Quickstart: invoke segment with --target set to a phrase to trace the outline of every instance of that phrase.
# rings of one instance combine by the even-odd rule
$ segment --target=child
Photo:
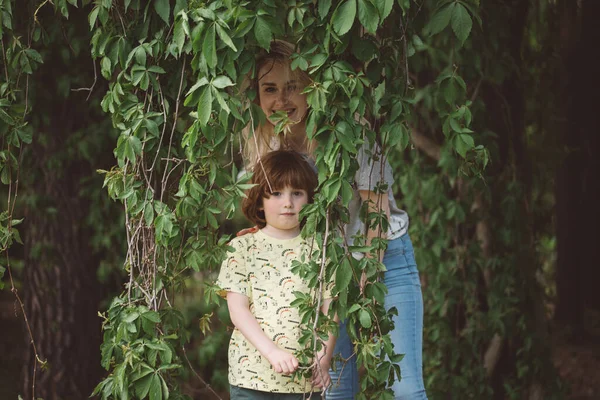
[[[226,297],[231,318],[235,326],[229,345],[229,382],[231,386],[231,399],[302,399],[306,393],[328,387],[331,381],[328,372],[336,339],[332,334],[318,357],[320,369],[313,373],[312,383],[301,378],[292,380],[290,375],[298,368],[299,363],[293,353],[300,348],[300,311],[291,306],[295,291],[310,292],[307,283],[291,271],[292,260],[310,260],[310,245],[300,236],[301,224],[298,213],[305,204],[312,202],[317,180],[315,172],[302,155],[293,151],[275,151],[265,155],[254,170],[252,181],[256,185],[248,191],[242,205],[245,216],[259,227],[258,231],[233,239],[229,245],[234,248],[222,265],[217,283]],[[322,311],[326,314],[332,298],[328,290],[322,294]],[[279,393],[275,398],[272,393]]]

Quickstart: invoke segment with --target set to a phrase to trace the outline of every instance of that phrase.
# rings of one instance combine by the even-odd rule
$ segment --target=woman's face
[[[280,111],[286,112],[289,118],[297,123],[304,122],[308,107],[306,100],[306,95],[301,93],[305,86],[292,72],[288,65],[276,62],[267,62],[258,72],[258,91],[260,106],[270,123],[274,123],[268,118],[274,113]]]

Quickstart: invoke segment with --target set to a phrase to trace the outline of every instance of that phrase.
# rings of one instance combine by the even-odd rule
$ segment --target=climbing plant
[[[307,210],[305,233],[314,235],[329,263],[310,263],[297,268],[314,285],[333,275],[338,296],[335,309],[341,318],[349,318],[360,364],[365,367],[360,398],[391,398],[385,383],[400,378],[399,359],[388,340],[392,312],[382,308],[386,288],[376,278],[383,269],[376,256],[357,261],[349,255],[354,251],[378,253],[385,248],[385,240],[348,247],[333,231],[347,219],[345,209],[351,197],[351,181],[357,166],[354,156],[363,142],[379,142],[386,154],[404,151],[409,146],[411,113],[416,93],[409,66],[411,57],[426,45],[421,37],[434,36],[451,26],[453,46],[459,49],[469,36],[474,20],[478,22],[477,3],[442,1],[425,7],[432,19],[423,20],[424,6],[406,1],[279,2],[269,1],[248,3],[228,1],[203,2],[158,0],[154,1],[95,2],[88,18],[93,31],[92,54],[98,59],[103,77],[110,81],[110,88],[101,105],[121,132],[115,152],[119,164],[105,174],[105,184],[111,197],[123,202],[127,215],[129,281],[126,292],[114,301],[106,317],[103,365],[112,372],[96,389],[104,397],[132,395],[160,398],[173,391],[171,375],[181,368],[175,352],[184,342],[180,315],[169,298],[189,270],[215,269],[226,249],[227,238],[219,235],[219,220],[233,215],[246,184],[238,179],[236,160],[242,129],[262,119],[261,113],[251,100],[255,93],[241,93],[242,81],[255,73],[255,54],[262,49],[268,50],[273,39],[284,38],[297,46],[291,67],[307,71],[313,82],[304,89],[310,108],[306,132],[320,143],[316,158],[320,181],[320,196]],[[465,82],[447,60],[432,88],[435,114],[441,122],[451,160],[463,159],[462,167],[478,171],[486,164],[487,151],[475,145]],[[302,297],[295,304],[304,312],[307,329],[306,344],[332,327],[330,320],[316,326],[309,322],[316,318],[314,298]],[[366,216],[368,223],[386,228],[385,216],[374,213]],[[313,343],[299,357],[308,362],[320,344]],[[363,292],[356,285],[363,270],[371,280]],[[214,297],[214,289],[208,286],[207,297]]]

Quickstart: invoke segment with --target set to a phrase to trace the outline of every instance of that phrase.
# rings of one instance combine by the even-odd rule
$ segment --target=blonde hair
[[[273,150],[286,149],[294,150],[300,152],[307,152],[311,157],[315,146],[314,141],[310,141],[306,137],[304,143],[304,148],[300,149],[293,145],[286,139],[285,135],[274,135],[272,124],[266,123],[253,128],[253,120],[242,131],[243,138],[245,143],[243,153],[244,163],[247,169],[252,169],[262,156]],[[292,71],[290,66],[291,62],[291,57],[295,52],[295,46],[288,42],[281,40],[273,40],[271,44],[269,51],[261,50],[256,59],[254,70],[249,72],[244,81],[241,88],[242,92],[247,92],[251,90],[255,90],[255,94],[254,103],[259,104],[258,82],[263,77],[258,74],[264,66],[271,65],[271,68],[277,64],[287,67],[291,77],[295,77],[301,83],[307,85],[312,81],[306,72],[299,69]]]

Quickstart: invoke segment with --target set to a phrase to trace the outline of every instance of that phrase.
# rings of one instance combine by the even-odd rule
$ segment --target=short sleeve
[[[380,147],[376,144],[372,146],[367,141],[359,150],[357,156],[357,160],[359,164],[359,168],[355,176],[355,180],[358,190],[366,190],[373,191],[380,182],[386,183],[390,188],[394,182],[391,166],[388,161],[383,155]]]
[[[331,281],[325,283],[325,286],[323,292],[323,299],[330,299],[335,297],[332,293],[335,283],[333,280],[329,280]]]
[[[246,250],[241,239],[240,238],[236,238],[229,243],[233,250],[228,251],[226,259],[222,263],[217,281],[217,285],[222,289],[217,293],[226,299],[227,292],[233,292],[242,294],[246,296],[250,297],[250,288],[245,263],[245,258]]]

